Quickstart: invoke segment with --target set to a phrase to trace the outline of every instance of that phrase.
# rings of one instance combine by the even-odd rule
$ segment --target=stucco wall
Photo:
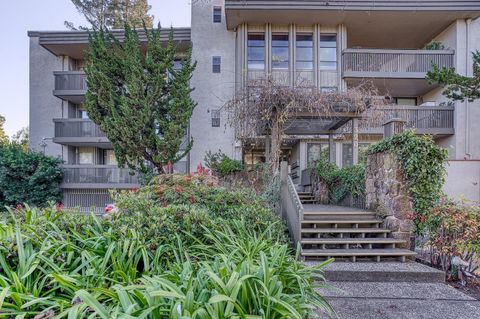
[[[235,141],[232,128],[227,123],[227,115],[225,111],[221,111],[221,127],[211,127],[211,110],[220,109],[233,97],[235,80],[235,33],[226,30],[224,11],[222,14],[222,23],[213,23],[213,6],[224,6],[224,0],[214,0],[207,3],[200,1],[192,3],[192,27],[191,36],[193,47],[193,57],[197,62],[197,66],[191,82],[195,89],[191,96],[198,104],[191,119],[191,135],[195,141],[190,156],[190,167],[194,170],[198,164],[204,161],[205,153],[209,150],[215,152],[220,149],[230,157],[240,158],[239,149],[235,147]],[[221,56],[221,74],[212,73],[212,56]]]
[[[480,160],[475,160],[473,161],[449,161],[447,168],[447,173],[446,182],[442,190],[449,196],[457,200],[464,199],[472,201],[480,201]]]
[[[478,129],[478,123],[480,123],[480,101],[475,102],[456,102],[454,122],[455,126],[455,135],[450,137],[445,137],[438,139],[438,143],[449,150],[449,156],[452,160],[475,159],[480,159],[480,143],[476,142],[480,139],[480,129]],[[472,76],[473,72],[472,52],[476,50],[480,50],[480,20],[467,21],[459,19],[436,37],[435,40],[442,42],[446,49],[450,49],[455,50],[455,65],[456,69],[460,74]],[[423,96],[423,101],[435,101],[438,103],[449,101],[442,94],[442,89],[438,88]]]
[[[29,120],[30,138],[29,140],[30,148],[39,151],[45,150],[46,155],[62,157],[62,146],[58,144],[53,143],[51,139],[54,135],[54,131],[53,118],[62,118],[62,101],[53,95],[54,85],[54,78],[53,71],[58,70],[62,70],[62,58],[54,55],[42,47],[38,43],[38,37],[30,37],[30,69],[29,73],[30,93]],[[45,148],[40,145],[44,142],[46,144]]]

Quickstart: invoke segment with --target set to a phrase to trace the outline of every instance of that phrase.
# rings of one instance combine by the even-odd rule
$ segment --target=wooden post
[[[332,132],[330,132],[329,137],[329,162],[332,163],[336,163],[336,153],[334,139],[334,133]]]
[[[358,133],[359,129],[358,124],[358,118],[352,118],[352,162],[353,166],[358,164],[359,156],[359,152],[358,147],[359,149],[358,137]]]
[[[271,139],[270,135],[266,135],[265,140],[265,159],[266,163],[268,163],[270,159],[271,145]]]
[[[397,134],[399,134],[403,132],[405,128],[405,125],[406,121],[402,119],[398,118],[392,118],[383,124],[384,128],[384,138],[389,138]]]

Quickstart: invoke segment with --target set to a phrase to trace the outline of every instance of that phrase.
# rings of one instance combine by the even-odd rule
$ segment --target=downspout
[[[469,114],[469,103],[468,98],[465,102],[465,111],[466,109],[465,116],[465,152],[466,158],[470,159],[471,158],[470,149],[470,141]],[[465,65],[466,63],[466,73],[465,71],[466,76],[469,76],[470,74],[469,56],[470,56],[469,40],[470,26],[472,20],[473,19],[469,18],[465,20],[466,22],[466,51],[465,55],[466,59]]]

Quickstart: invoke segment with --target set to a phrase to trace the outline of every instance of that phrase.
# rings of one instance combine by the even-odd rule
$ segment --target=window
[[[415,98],[395,98],[395,104],[399,105],[412,106],[416,106],[417,104],[417,99]]]
[[[283,69],[288,69],[289,65],[289,34],[272,34],[272,69],[282,70]]]
[[[322,156],[328,159],[329,157],[329,145],[326,143],[308,143],[307,146],[307,164],[309,164],[319,160]]]
[[[320,35],[320,70],[337,70],[337,35]]]
[[[248,70],[265,70],[265,34],[248,34],[248,41],[247,45],[248,49]]]
[[[78,164],[83,165],[95,164],[94,163],[94,159],[95,149],[92,147],[80,147],[77,149],[78,155]]]
[[[352,166],[353,164],[353,147],[352,143],[346,143],[342,145],[342,167]],[[366,161],[367,151],[368,148],[370,144],[368,143],[359,143],[359,163]]]
[[[213,110],[211,111],[212,127],[220,127],[220,110]]]
[[[220,73],[221,71],[221,57],[219,56],[214,56],[212,59],[212,72],[215,73]]]
[[[313,70],[313,34],[297,34],[296,39],[296,70]]]
[[[108,149],[106,150],[104,150],[104,164],[107,165],[118,165],[117,160],[115,156],[114,150]]]
[[[213,9],[213,22],[216,23],[221,23],[222,13],[222,7],[216,6]]]

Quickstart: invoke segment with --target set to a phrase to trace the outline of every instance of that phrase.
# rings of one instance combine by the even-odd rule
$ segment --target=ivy
[[[315,167],[315,173],[319,180],[327,186],[330,198],[334,203],[338,203],[348,195],[352,195],[354,197],[362,196],[365,192],[365,166],[361,164],[342,168],[338,168],[334,163],[330,163],[326,157],[322,156],[319,161],[316,162]]]
[[[424,230],[429,221],[429,214],[433,206],[438,203],[443,194],[442,189],[445,180],[446,172],[445,163],[448,157],[448,151],[436,145],[432,137],[427,135],[417,136],[414,132],[409,130],[388,139],[385,139],[371,146],[368,151],[369,155],[382,152],[389,152],[395,155],[400,164],[404,175],[407,181],[410,193],[412,197],[415,213],[415,224],[418,233]]]

